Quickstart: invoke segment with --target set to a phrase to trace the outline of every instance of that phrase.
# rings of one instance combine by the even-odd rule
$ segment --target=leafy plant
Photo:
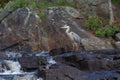
[[[106,25],[104,29],[99,29],[95,31],[95,33],[97,36],[104,37],[110,37],[114,35],[119,29],[116,25],[107,25],[107,27]]]
[[[104,33],[103,29],[100,28],[95,31],[96,36],[103,37],[105,37],[105,31]]]
[[[13,0],[10,6],[10,8],[14,8],[15,9],[28,6],[29,4],[30,3],[26,0]]]
[[[106,36],[108,37],[112,36],[117,32],[119,28],[115,25],[107,25],[105,29]]]
[[[102,22],[98,17],[94,16],[89,16],[85,24],[88,29],[96,31],[94,30],[96,30],[102,26]]]
[[[38,14],[41,19],[43,20],[45,17],[45,16],[44,12],[41,12]]]
[[[112,2],[120,4],[120,0],[112,0]]]

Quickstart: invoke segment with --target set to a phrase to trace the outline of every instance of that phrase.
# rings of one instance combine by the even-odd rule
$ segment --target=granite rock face
[[[86,51],[87,50],[95,50],[106,49],[109,48],[107,49],[112,49],[113,47],[111,43],[110,42],[110,41],[100,39],[96,37],[94,38],[82,39],[81,41]]]
[[[39,40],[38,33],[39,35],[38,31],[39,33],[38,28],[39,30],[38,25],[40,20],[36,13],[32,12],[32,10],[26,7],[27,8],[21,8],[14,11],[6,17],[4,18],[0,24],[0,45],[1,43],[0,48],[1,50],[6,48],[6,49],[13,46],[14,47],[16,47],[17,46],[18,49],[18,44],[22,46],[19,46],[19,50],[20,48],[21,50],[23,46],[25,50],[26,49],[31,49],[35,47],[38,43],[38,38]],[[22,43],[26,42],[25,43],[25,44]],[[28,46],[25,46],[26,45]]]
[[[75,34],[78,34],[81,39],[81,41],[79,41],[83,44],[81,45],[79,45],[79,51],[82,47],[80,46],[83,46],[85,50],[95,49],[99,49],[97,50],[102,49],[113,48],[110,42],[108,41],[106,41],[96,37],[93,35],[89,33],[85,30],[83,25],[82,22],[83,24],[83,19],[81,19],[85,17],[80,14],[82,13],[80,13],[76,10],[72,8],[68,7],[51,7],[49,8],[45,11],[46,15],[46,21],[51,25],[53,26],[51,27],[58,29],[57,31],[59,32],[60,29],[61,30],[62,30],[62,32],[60,31],[61,34],[64,33],[66,35],[67,35],[69,39],[69,37],[66,32],[67,29],[60,28],[67,24],[70,28],[69,34],[71,32],[77,33]]]
[[[108,4],[108,0],[76,0],[74,1],[73,1],[77,6],[80,13],[85,16],[93,16],[100,15],[98,16],[104,15],[104,18],[106,14],[107,15],[109,14],[109,10],[108,6],[109,8]],[[116,8],[113,4],[113,9],[116,10]]]

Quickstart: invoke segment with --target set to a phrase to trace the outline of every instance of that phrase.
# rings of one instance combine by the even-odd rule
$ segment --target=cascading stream
[[[6,60],[0,60],[0,64],[1,62],[0,67],[0,77],[6,78],[4,79],[7,80],[16,80],[11,78],[17,78],[16,77],[17,76],[23,75],[21,76],[25,76],[23,77],[17,77],[18,79],[19,78],[22,80],[22,79],[27,78],[24,80],[28,80],[30,77],[29,78],[30,75],[33,76],[31,75],[36,76],[37,72],[38,71],[29,72],[25,72],[23,71],[21,66],[18,60],[19,57],[22,57],[22,53],[21,55],[22,52],[15,52],[9,51],[5,51],[6,56],[7,54],[8,59]],[[36,53],[37,54],[35,56],[39,57],[40,56],[48,56],[48,53],[47,52],[43,52],[41,53]],[[41,78],[36,78],[33,80],[44,80]],[[34,53],[30,53],[27,55],[32,56],[34,54],[36,54]]]

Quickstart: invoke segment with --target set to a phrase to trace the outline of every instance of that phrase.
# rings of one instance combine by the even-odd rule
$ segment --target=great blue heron
[[[81,46],[82,49],[84,49],[83,45],[82,45],[80,36],[74,32],[70,31],[70,26],[66,25],[65,25],[62,27],[60,28],[66,28],[66,33],[71,40],[75,42],[74,43],[73,48],[75,45],[77,49],[78,47],[78,43],[80,47]]]
[[[70,33],[70,26],[66,25],[65,25],[62,27],[60,28],[67,28],[66,31],[67,36],[68,35],[71,40],[75,41],[80,43],[81,41],[81,39],[79,35],[71,31]]]

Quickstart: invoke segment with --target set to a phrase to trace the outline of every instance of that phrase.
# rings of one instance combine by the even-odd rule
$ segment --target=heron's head
[[[63,28],[69,28],[69,26],[67,25],[62,26],[64,27],[60,27]]]

